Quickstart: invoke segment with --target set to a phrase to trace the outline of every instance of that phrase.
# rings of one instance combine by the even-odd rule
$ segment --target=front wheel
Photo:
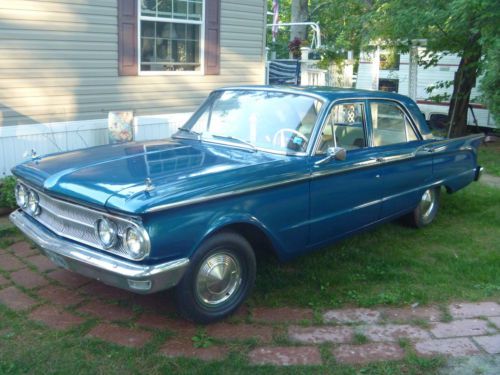
[[[419,203],[417,207],[413,211],[413,212],[407,215],[407,221],[411,225],[418,228],[425,226],[431,223],[435,218],[437,214],[439,208],[440,196],[440,187],[435,187],[426,190],[423,194]]]
[[[191,261],[191,265],[176,288],[176,300],[178,309],[182,316],[198,323],[208,323],[219,320],[229,315],[237,309],[246,298],[253,287],[255,281],[256,267],[255,255],[251,246],[242,236],[232,232],[224,232],[207,239],[196,252]]]

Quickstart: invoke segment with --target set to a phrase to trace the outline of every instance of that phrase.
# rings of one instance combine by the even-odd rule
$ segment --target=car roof
[[[246,86],[237,86],[223,87],[218,90],[264,90],[295,93],[298,94],[308,94],[320,97],[329,101],[346,98],[369,98],[392,99],[405,103],[410,99],[406,96],[391,92],[371,90],[367,90],[348,88],[341,88],[318,86],[298,86],[264,85],[250,85]]]

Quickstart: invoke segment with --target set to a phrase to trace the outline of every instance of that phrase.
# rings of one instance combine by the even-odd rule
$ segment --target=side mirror
[[[327,156],[328,156],[333,159],[342,161],[346,159],[346,149],[341,147],[329,147],[327,150]]]
[[[320,165],[328,162],[334,159],[336,160],[340,160],[341,161],[346,159],[346,149],[341,147],[329,147],[327,150],[326,155],[327,153],[326,157],[316,162],[315,165]]]

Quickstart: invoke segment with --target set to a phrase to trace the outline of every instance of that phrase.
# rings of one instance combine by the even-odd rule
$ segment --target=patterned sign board
[[[134,136],[133,125],[134,119],[134,115],[133,111],[111,111],[108,115],[108,138],[110,144],[120,143],[133,141]]]

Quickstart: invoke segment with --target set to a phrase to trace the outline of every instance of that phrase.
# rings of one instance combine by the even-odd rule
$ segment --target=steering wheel
[[[281,128],[274,134],[272,142],[273,146],[286,147],[288,142],[289,142],[290,138],[285,138],[284,135],[286,132],[291,133],[297,136],[303,140],[304,142],[300,144],[297,144],[302,150],[307,143],[308,139],[305,135],[298,131],[294,129],[288,128]]]

